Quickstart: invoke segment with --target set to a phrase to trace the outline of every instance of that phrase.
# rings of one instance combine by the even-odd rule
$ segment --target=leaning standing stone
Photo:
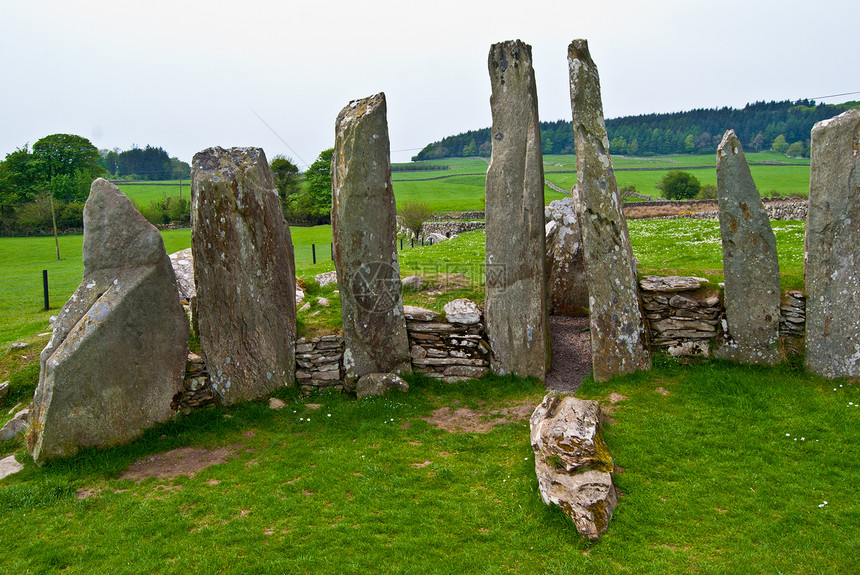
[[[396,246],[396,211],[390,172],[390,156],[385,96],[381,93],[371,97],[351,102],[338,115],[331,173],[333,196],[331,213],[335,263],[341,300],[341,309],[345,343],[344,364],[348,378],[353,379],[371,373],[401,373],[411,371],[411,366],[402,299],[398,256]]]
[[[638,294],[634,259],[609,152],[609,142],[604,123],[598,71],[591,57],[586,40],[575,40],[569,45],[570,88],[577,163],[577,181],[582,203],[581,223],[588,283],[593,371],[595,381],[604,381],[614,376],[650,368],[650,355],[646,346],[644,322]]]
[[[857,377],[860,373],[860,144],[860,110],[851,110],[834,118],[817,123],[812,130],[809,209],[806,231],[806,365],[809,370],[826,377]]]
[[[544,198],[544,186],[536,88],[530,46],[520,41],[509,41],[492,45],[489,55],[489,69],[492,91],[490,100],[493,120],[492,156],[486,179],[486,289],[485,312],[487,334],[492,350],[491,368],[495,373],[545,378],[551,361],[551,351],[546,284]]]
[[[192,247],[197,300],[197,317],[201,349],[212,383],[221,403],[225,405],[267,396],[277,388],[294,385],[296,324],[294,255],[289,228],[284,219],[270,168],[262,148],[213,148],[194,154],[192,170]]]
[[[29,416],[31,427],[28,437],[28,447],[36,463],[73,455],[82,447],[107,447],[127,442],[141,435],[144,430],[173,416],[170,401],[182,388],[188,344],[189,324],[178,297],[175,276],[158,230],[144,219],[122,192],[106,180],[98,179],[93,182],[83,213],[84,223],[83,255],[84,273],[82,282],[58,315],[52,338],[40,356],[40,378]]]
[[[758,191],[754,183],[739,140],[733,131],[728,130],[718,148],[716,163],[720,225],[725,283],[725,303],[727,327],[727,339],[716,351],[717,357],[753,364],[772,364],[779,361],[780,280],[775,237]]]

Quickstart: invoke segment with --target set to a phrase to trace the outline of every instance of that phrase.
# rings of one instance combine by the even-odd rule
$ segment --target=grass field
[[[411,201],[427,203],[435,212],[483,210],[485,176],[488,166],[487,161],[475,158],[450,158],[431,162],[435,165],[446,165],[449,169],[434,171],[392,172],[392,181],[398,205]],[[639,193],[660,197],[655,186],[669,170],[688,169],[692,167],[715,165],[715,155],[678,155],[662,157],[637,158],[621,156],[613,158],[617,181],[620,187],[634,185]],[[785,195],[794,194],[807,195],[809,183],[809,160],[792,158],[776,153],[747,153],[748,162],[778,162],[785,165],[750,167],[761,194],[768,197],[772,191]],[[543,158],[546,180],[565,189],[571,189],[576,182],[576,174],[568,172],[576,169],[575,155],[548,155]],[[175,180],[164,186],[151,183],[120,183],[119,188],[138,204],[146,205],[165,196],[179,196],[179,182]],[[704,184],[716,184],[715,169],[693,169],[697,178]],[[545,202],[560,199],[563,195],[547,187],[545,191]],[[190,198],[189,181],[182,181],[182,197]],[[655,171],[624,171],[632,168],[647,168]]]
[[[804,372],[800,356],[777,368],[756,368],[713,362],[683,365],[658,355],[653,370],[597,384],[588,379],[578,394],[611,408],[604,435],[615,462],[620,504],[601,542],[586,543],[560,511],[543,505],[538,491],[526,419],[504,419],[499,410],[517,407],[526,415],[543,396],[543,388],[526,379],[491,377],[453,387],[410,374],[410,393],[358,401],[337,393],[301,398],[291,389],[277,393],[288,408],[273,412],[264,401],[201,410],[149,431],[131,445],[105,450],[87,450],[76,458],[36,468],[18,439],[0,444],[0,456],[16,453],[25,470],[0,482],[0,532],[15,534],[0,545],[0,565],[10,572],[63,573],[545,573],[848,573],[855,570],[858,547],[860,461],[849,450],[860,441],[860,391],[856,381],[827,381]],[[35,336],[48,323],[46,311],[31,317],[25,307],[41,305],[41,268],[69,275],[64,288],[70,293],[80,279],[80,236],[60,238],[64,261],[56,262],[51,238],[0,239],[1,334],[17,330],[32,346],[0,355],[0,375],[11,380],[11,394],[0,401],[0,424],[10,418],[9,407],[30,398],[38,377],[37,355],[48,336]],[[719,282],[721,262],[716,222],[706,220],[630,221],[631,236],[642,272],[703,274]],[[402,273],[462,273],[479,281],[484,255],[484,233],[478,230],[434,246],[403,251],[400,255]],[[221,453],[223,461],[189,476],[123,478],[129,465],[181,447],[185,464]],[[796,282],[802,268],[803,223],[774,221],[785,284]],[[310,278],[333,267],[331,261],[298,265],[299,274],[309,281],[309,301],[322,294],[333,301],[329,308],[314,307],[300,314],[299,325],[307,333],[313,322],[331,322],[339,308],[334,286],[319,289]],[[449,433],[432,424],[438,410],[470,409],[480,421],[500,423],[484,434],[468,428]],[[451,290],[437,295],[407,292],[404,301],[436,308],[464,291]],[[291,228],[295,244],[330,241],[330,227]],[[168,252],[189,247],[188,229],[163,233]],[[24,288],[30,275],[36,276],[34,297],[27,301]]]

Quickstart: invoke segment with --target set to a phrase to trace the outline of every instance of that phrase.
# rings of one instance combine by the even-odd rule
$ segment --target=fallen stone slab
[[[557,505],[572,519],[581,535],[590,540],[597,540],[606,529],[617,503],[617,497],[612,480],[613,463],[601,434],[601,410],[597,402],[551,393],[546,396],[530,418],[530,435],[541,496],[544,503]]]
[[[0,460],[0,480],[23,470],[23,465],[17,461],[14,455],[10,455]]]

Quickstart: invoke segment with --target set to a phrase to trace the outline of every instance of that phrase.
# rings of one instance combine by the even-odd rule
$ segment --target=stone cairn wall
[[[481,377],[488,372],[490,348],[485,335],[482,312],[472,301],[461,299],[447,304],[445,318],[439,312],[412,306],[404,306],[413,371],[451,383]],[[353,387],[347,377],[343,366],[344,338],[339,335],[326,335],[300,339],[296,342],[296,379],[303,394],[310,394],[329,389],[340,391],[352,391]],[[203,359],[197,354],[189,353],[183,389],[174,398],[171,408],[185,411],[217,403],[217,397],[214,391]]]
[[[723,335],[725,314],[722,298],[714,293],[702,293],[701,287],[708,282],[702,278],[672,276],[668,277],[646,276],[639,282],[645,315],[649,323],[652,348],[663,348],[672,356],[698,356],[709,357],[711,353],[711,341]],[[782,300],[779,332],[782,337],[803,335],[806,318],[804,293],[790,289]]]
[[[462,233],[485,228],[485,222],[481,221],[458,221],[441,221],[425,222],[421,227],[422,234],[426,237],[432,234],[437,234],[448,237]]]
[[[405,306],[404,312],[406,317],[413,371],[452,383],[480,377],[488,373],[490,347],[484,331],[483,318],[477,306],[467,300],[457,300],[446,305],[446,321],[439,320],[440,314],[434,311],[412,306]],[[469,313],[459,314],[448,311],[459,304],[472,308]]]
[[[808,213],[808,201],[785,201],[783,202],[776,202],[764,203],[765,210],[770,220],[806,220]],[[677,215],[656,217],[651,219],[719,219],[719,210],[710,210],[708,211],[686,213]]]

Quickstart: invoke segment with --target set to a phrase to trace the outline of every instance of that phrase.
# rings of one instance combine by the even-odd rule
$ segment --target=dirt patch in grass
[[[537,403],[530,401],[498,409],[482,409],[474,410],[467,408],[456,408],[444,407],[436,410],[428,417],[422,418],[436,427],[453,433],[457,432],[464,433],[488,433],[497,425],[520,422],[529,418],[534,411]]]
[[[210,466],[225,462],[227,458],[235,456],[236,447],[223,447],[212,449],[186,447],[172,450],[164,453],[156,454],[135,462],[121,475],[119,479],[130,479],[139,483],[148,478],[171,479],[181,475],[192,477],[197,473]]]

